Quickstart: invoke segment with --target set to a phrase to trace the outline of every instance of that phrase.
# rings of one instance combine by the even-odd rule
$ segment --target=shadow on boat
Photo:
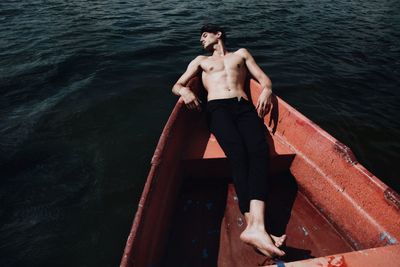
[[[226,179],[224,184],[219,177],[216,183],[207,177],[202,181],[199,179],[192,180],[188,179],[184,182],[172,223],[173,227],[167,245],[167,253],[162,266],[217,266],[218,256],[218,252],[220,244],[220,231],[221,225],[224,215],[228,184]]]
[[[243,262],[258,264],[267,264],[265,256],[257,255],[253,250],[238,239],[241,231],[245,229],[245,221],[237,206],[237,200],[231,179],[227,176],[223,177],[208,176],[204,177],[191,177],[187,176],[184,180],[180,193],[172,223],[172,228],[167,245],[167,252],[162,266],[217,266],[222,259],[236,258],[238,255],[228,255],[237,251],[244,258]],[[290,218],[291,210],[297,194],[297,184],[290,172],[284,172],[270,177],[270,193],[267,201],[266,228],[270,234],[280,235],[284,233]],[[290,261],[294,260],[310,258],[310,251],[289,247],[284,247]]]

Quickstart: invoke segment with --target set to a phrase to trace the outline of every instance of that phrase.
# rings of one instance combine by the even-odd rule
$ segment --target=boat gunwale
[[[137,208],[129,235],[127,239],[125,247],[120,265],[122,267],[131,266],[129,261],[130,261],[134,253],[133,248],[135,241],[139,239],[140,233],[140,229],[144,226],[142,222],[145,211],[146,205],[147,207],[150,200],[149,196],[153,185],[155,174],[161,161],[162,156],[169,136],[177,119],[179,113],[182,109],[183,104],[183,100],[180,98],[175,105],[163,129],[158,142],[154,153],[151,160],[151,164],[150,168]]]

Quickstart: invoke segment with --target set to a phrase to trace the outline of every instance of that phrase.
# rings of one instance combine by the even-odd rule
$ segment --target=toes
[[[286,235],[283,235],[280,240],[281,243],[283,244],[286,240]]]
[[[282,235],[276,242],[276,244],[278,247],[283,245],[286,239],[286,235]]]
[[[281,250],[278,249],[276,252],[277,255],[280,256],[284,256],[285,254],[285,252]]]
[[[278,256],[279,257],[286,255],[284,254],[286,253],[278,249],[276,251],[275,249],[271,251],[271,253],[273,256],[274,257]]]
[[[287,235],[282,235],[281,237],[275,236],[271,234],[270,235],[271,239],[272,237],[273,243],[276,247],[281,247],[283,244],[285,240],[286,236]]]
[[[269,252],[262,249],[258,247],[255,246],[253,247],[256,252],[261,255],[266,256],[270,258],[274,257],[269,253]]]
[[[268,247],[263,248],[256,246],[253,245],[254,250],[258,253],[268,257],[271,258],[278,256],[278,257],[286,255],[285,254],[285,252],[276,247]]]

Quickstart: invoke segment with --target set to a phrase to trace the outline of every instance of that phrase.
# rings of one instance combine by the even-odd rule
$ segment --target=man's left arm
[[[259,117],[263,118],[269,111],[271,107],[271,105],[272,83],[270,79],[262,70],[257,64],[252,56],[247,49],[241,47],[240,51],[243,56],[245,60],[246,65],[251,75],[260,83],[262,90],[257,102],[256,107]]]

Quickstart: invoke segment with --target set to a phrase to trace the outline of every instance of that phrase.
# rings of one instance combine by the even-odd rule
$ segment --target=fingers
[[[265,111],[265,114],[268,114],[271,109],[271,103],[267,103]]]
[[[267,114],[271,109],[272,105],[271,98],[268,98],[267,105]]]
[[[259,117],[262,118],[264,117],[265,113],[265,109],[263,104],[262,104],[258,106],[257,111]]]
[[[194,110],[201,111],[201,107],[200,103],[202,103],[200,99],[196,98],[191,101],[187,103],[186,104],[187,108],[191,110]]]
[[[195,108],[198,112],[199,111],[201,110],[200,103],[199,102],[201,101],[197,98],[194,100]]]
[[[197,110],[197,107],[195,103],[190,103],[188,104],[187,105],[188,109],[193,110]]]
[[[265,102],[263,102],[262,107],[262,112],[263,110],[262,115],[264,116],[265,115],[266,107],[267,103]]]
[[[271,103],[264,103],[260,106],[262,107],[257,108],[257,112],[259,117],[262,118],[267,114],[268,114],[271,109]]]
[[[263,116],[263,112],[262,108],[259,108],[257,111],[259,117],[262,118]]]

